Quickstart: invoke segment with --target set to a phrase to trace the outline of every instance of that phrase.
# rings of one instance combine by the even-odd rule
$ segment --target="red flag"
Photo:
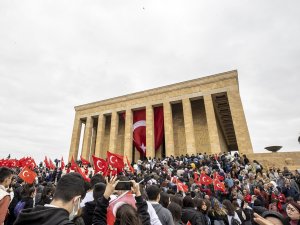
[[[163,107],[161,106],[159,107],[155,107],[154,110],[154,134],[155,146],[155,150],[158,150],[162,143],[164,134],[164,124]]]
[[[118,172],[120,172],[124,169],[124,165],[123,156],[117,154],[111,153],[108,151],[107,152],[107,156],[108,164],[112,166],[113,168],[117,168]]]
[[[204,173],[201,173],[200,178],[200,183],[204,185],[208,185],[212,183],[213,181],[211,178]]]
[[[188,221],[186,225],[192,225],[190,221]]]
[[[84,174],[79,166],[80,165],[75,164],[75,170],[74,168],[75,172],[76,172],[80,174],[83,178],[85,181],[90,182],[90,178],[88,177]]]
[[[107,224],[110,225],[114,225],[116,212],[119,207],[125,203],[128,204],[132,205],[135,209],[136,208],[135,204],[135,200],[132,194],[128,193],[124,195],[122,195],[116,199],[110,202],[109,206],[107,209]]]
[[[56,166],[54,164],[50,158],[49,157],[50,169],[53,169],[54,170]]]
[[[126,155],[127,165],[128,167],[133,174],[135,172],[133,167],[131,165]]]
[[[9,161],[8,163],[8,159],[1,159],[0,167],[1,166],[3,166],[8,167]]]
[[[34,182],[35,178],[37,175],[34,171],[30,170],[27,166],[25,166],[22,171],[17,175],[26,182],[30,184],[32,184]]]
[[[219,181],[215,179],[214,182],[214,190],[218,190],[224,192],[226,191],[224,183]]]
[[[199,177],[199,176],[197,172],[194,172],[194,181],[197,183],[199,180],[198,181]]]
[[[225,178],[217,173],[219,172],[215,172],[214,175],[214,179],[216,179],[220,181],[223,181],[224,179]]]
[[[106,160],[99,158],[93,155],[92,155],[95,172],[95,173],[100,172],[106,173],[104,172],[107,171],[108,167],[108,164]]]
[[[46,168],[48,168],[49,170],[50,166],[50,165],[46,156],[45,157],[44,161]]]
[[[20,160],[19,158],[18,167],[23,167],[24,165],[22,164],[24,164],[26,160],[25,161],[25,157],[22,157]]]
[[[71,170],[75,170],[77,164],[76,163],[73,156],[72,155],[71,164]]]
[[[188,186],[183,183],[177,179],[177,187],[178,191],[188,192]]]
[[[18,163],[19,164],[17,159],[9,159],[8,162],[8,167],[13,168],[18,167]]]
[[[34,160],[35,159],[33,159],[30,157],[26,160],[25,165],[26,166],[27,166],[31,169],[33,170],[36,166],[36,164]]]
[[[65,164],[62,156],[61,161],[61,169],[62,171],[65,167]]]
[[[141,156],[146,156],[146,113],[145,109],[141,109],[133,112],[133,139],[134,145],[138,151],[139,151]]]
[[[175,176],[171,178],[171,182],[175,184],[176,182],[177,184],[177,177]]]
[[[91,163],[89,161],[85,159],[81,156],[80,157],[82,164],[83,165],[88,165]]]

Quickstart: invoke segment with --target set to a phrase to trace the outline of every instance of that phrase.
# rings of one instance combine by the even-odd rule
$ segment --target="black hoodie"
[[[82,208],[82,217],[85,223],[85,225],[92,225],[92,220],[93,218],[96,205],[96,202],[95,201],[85,202],[85,207]]]
[[[15,225],[74,225],[74,223],[73,222],[69,220],[69,212],[66,210],[62,208],[58,208],[41,206],[37,206],[34,208],[26,209],[22,210],[14,224]]]

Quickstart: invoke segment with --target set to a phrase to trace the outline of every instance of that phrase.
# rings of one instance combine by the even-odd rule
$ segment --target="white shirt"
[[[91,192],[87,192],[84,199],[81,201],[80,206],[81,208],[84,207],[86,202],[89,202],[94,200],[93,195],[93,191],[89,191]]]
[[[148,212],[150,217],[150,221],[151,225],[162,225],[156,213],[156,212],[151,203],[152,203],[157,203],[155,202],[151,202],[150,204],[150,202],[147,201],[148,208]]]

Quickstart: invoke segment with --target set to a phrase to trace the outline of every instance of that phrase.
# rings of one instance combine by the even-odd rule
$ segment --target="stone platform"
[[[285,166],[287,166],[289,170],[293,170],[300,169],[300,151],[296,152],[279,152],[271,153],[273,152],[267,153],[259,153],[247,154],[247,157],[251,160],[256,160],[263,165],[266,169],[275,166],[273,167],[278,168],[282,169]]]

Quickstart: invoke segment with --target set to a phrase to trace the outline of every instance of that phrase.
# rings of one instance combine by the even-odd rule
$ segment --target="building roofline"
[[[152,94],[163,93],[170,90],[182,89],[183,88],[193,86],[210,83],[222,80],[233,78],[237,79],[237,84],[238,82],[238,75],[237,70],[232,70],[225,72],[216,74],[203,77],[190,80],[171,84],[155,88],[137,92],[120,96],[115,97],[107,99],[80,105],[74,107],[76,111],[84,110],[89,108],[93,108],[99,106],[105,105],[130,99],[139,98],[151,95]]]

